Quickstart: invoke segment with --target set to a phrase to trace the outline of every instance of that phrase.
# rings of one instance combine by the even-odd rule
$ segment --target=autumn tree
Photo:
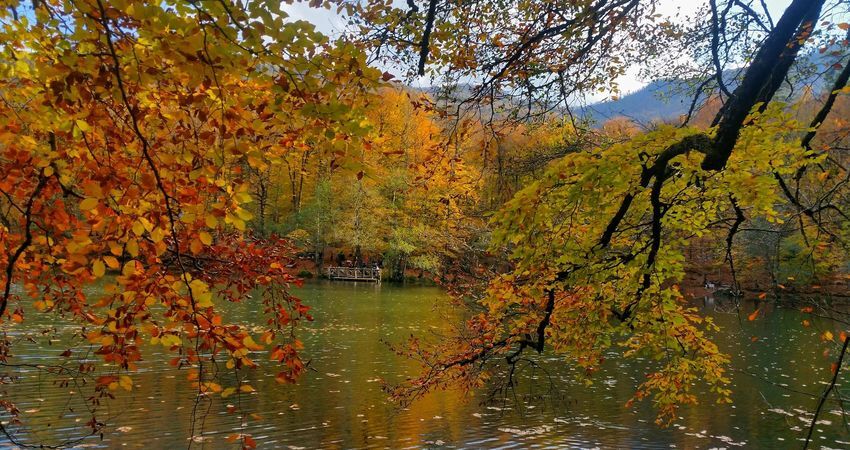
[[[481,221],[472,214],[479,197],[480,183],[480,163],[475,156],[474,138],[467,136],[452,135],[450,127],[434,109],[432,97],[411,89],[382,89],[367,111],[367,116],[372,128],[371,150],[364,161],[362,183],[371,186],[374,197],[372,211],[379,213],[381,234],[386,237],[383,248],[385,266],[394,279],[402,279],[407,268],[440,275],[450,263],[461,255],[472,231]]]
[[[706,129],[683,126],[665,125],[618,143],[585,146],[553,163],[543,176],[515,195],[493,218],[494,238],[490,251],[503,256],[508,264],[496,264],[479,292],[473,316],[455,338],[431,348],[413,340],[407,353],[423,362],[423,376],[392,391],[407,401],[446,383],[476,386],[487,380],[498,361],[506,361],[510,375],[528,351],[554,350],[591,374],[599,368],[606,352],[618,348],[627,356],[650,355],[656,362],[634,396],[653,399],[661,423],[675,416],[677,406],[698,401],[691,385],[705,381],[720,401],[728,401],[727,357],[705,334],[715,326],[686,303],[678,284],[684,276],[683,250],[690,238],[721,231],[730,247],[744,222],[754,220],[779,221],[782,208],[791,208],[811,248],[845,248],[847,216],[841,208],[846,188],[846,166],[830,163],[831,149],[812,147],[813,140],[845,87],[850,69],[842,65],[814,117],[803,122],[775,95],[793,67],[801,65],[803,49],[832,41],[846,54],[845,24],[833,20],[846,11],[846,3],[821,0],[793,0],[776,22],[754,2],[710,0],[704,10],[712,20],[697,19],[691,32],[657,13],[655,1],[615,0],[557,2],[410,2],[406,5],[339,0],[356,24],[352,38],[363,37],[387,63],[401,63],[405,75],[431,75],[435,81],[468,82],[465,95],[448,104],[447,113],[459,119],[473,117],[486,123],[548,120],[556,113],[569,118],[575,101],[595,90],[616,88],[615,78],[639,58],[652,57],[662,62],[682,55],[664,51],[699,38],[700,50],[690,59],[708,81],[699,84],[701,98],[718,98],[721,106]],[[744,63],[734,82],[729,82],[727,68]]]
[[[278,368],[278,382],[291,382],[305,369],[295,331],[301,321],[310,319],[309,308],[288,292],[295,281],[282,267],[294,252],[287,240],[252,238],[245,223],[252,219],[249,173],[280,165],[288,154],[319,145],[334,151],[336,160],[345,160],[344,150],[364,134],[354,97],[373,86],[379,72],[367,67],[363,54],[350,44],[332,42],[304,22],[289,21],[276,2],[150,2],[93,0],[33,2],[34,7],[12,0],[0,4],[0,220],[0,265],[3,269],[0,314],[5,322],[0,364],[15,367],[14,346],[7,334],[33,313],[75,320],[85,341],[107,366],[89,361],[72,350],[63,353],[64,360],[39,368],[60,382],[76,379],[91,381],[89,433],[101,431],[96,407],[120,389],[132,389],[132,372],[143,355],[143,340],[162,345],[174,354],[173,365],[186,369],[197,392],[196,410],[214,395],[237,395],[251,390],[250,386],[222,386],[209,367],[219,360],[230,371],[244,370],[260,363],[248,353],[262,350]],[[251,291],[267,317],[260,331],[225,322],[219,312],[221,303],[249,301]],[[2,404],[12,420],[0,430],[17,444],[19,423],[13,387],[7,386]],[[236,435],[246,448],[254,445],[250,435]],[[95,295],[85,287],[97,281],[104,287]],[[193,424],[192,434],[203,432]]]

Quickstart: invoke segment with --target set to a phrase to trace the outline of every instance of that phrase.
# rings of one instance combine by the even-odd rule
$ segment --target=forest
[[[685,447],[828,448],[850,444],[843,394],[850,389],[850,339],[850,3],[843,0],[560,0],[543,1],[355,0],[270,1],[266,0],[0,0],[0,448],[62,448],[134,446],[236,448],[502,447],[613,448]],[[378,275],[367,283],[333,280],[336,268],[362,268]]]

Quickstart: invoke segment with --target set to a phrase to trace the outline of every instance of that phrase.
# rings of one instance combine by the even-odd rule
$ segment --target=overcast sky
[[[297,2],[293,4],[282,4],[283,9],[288,12],[292,20],[305,20],[311,22],[321,31],[326,34],[332,35],[340,33],[345,25],[344,19],[330,10],[311,8],[305,3]],[[659,13],[675,18],[677,13],[681,16],[693,15],[700,7],[707,4],[707,0],[659,0]],[[625,94],[635,91],[646,85],[650,80],[640,79],[637,74],[640,69],[636,67],[629,70],[627,74],[617,80],[621,90]],[[775,22],[780,16],[791,0],[764,0]],[[426,87],[431,80],[424,78],[414,83],[415,87]],[[602,94],[600,98],[591,100],[600,100],[606,95]]]

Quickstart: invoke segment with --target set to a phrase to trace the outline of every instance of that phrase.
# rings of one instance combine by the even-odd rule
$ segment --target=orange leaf
[[[119,261],[113,256],[108,256],[108,255],[103,257],[103,260],[109,268],[113,269],[117,269],[119,266]]]
[[[190,249],[193,254],[199,254],[203,250],[203,246],[201,241],[197,239],[193,239],[190,243]]]
[[[760,311],[760,308],[754,311],[748,316],[748,320],[751,321],[752,321],[756,320]]]

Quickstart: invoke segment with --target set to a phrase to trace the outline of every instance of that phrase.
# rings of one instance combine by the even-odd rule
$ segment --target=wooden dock
[[[362,281],[375,282],[381,282],[381,268],[371,268],[367,267],[363,268],[347,267],[327,267],[327,275],[330,280]]]

